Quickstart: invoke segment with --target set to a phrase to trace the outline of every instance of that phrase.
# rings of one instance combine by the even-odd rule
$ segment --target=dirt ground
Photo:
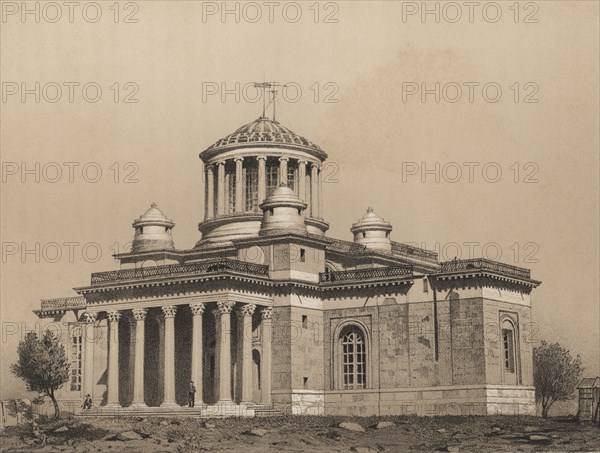
[[[536,417],[514,416],[466,417],[447,416],[430,418],[406,417],[379,417],[359,418],[337,417],[281,417],[246,419],[216,419],[212,420],[188,418],[171,419],[157,418],[138,419],[124,418],[94,418],[61,420],[52,423],[6,428],[0,437],[2,452],[125,452],[169,452],[184,453],[200,451],[215,452],[240,452],[247,453],[275,451],[280,452],[354,452],[358,453],[455,451],[462,452],[589,452],[600,451],[600,428],[592,423],[578,422],[572,418],[555,418],[546,420]],[[346,422],[359,424],[365,431],[353,431],[339,425]],[[376,429],[375,425],[380,421],[393,422],[395,426]],[[42,446],[44,436],[47,444]],[[250,430],[259,430],[251,435]]]

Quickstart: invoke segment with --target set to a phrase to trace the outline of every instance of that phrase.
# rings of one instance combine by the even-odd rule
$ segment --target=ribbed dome
[[[267,147],[279,147],[300,149],[306,151],[322,160],[327,159],[327,154],[317,145],[305,138],[295,133],[291,130],[278,122],[266,117],[259,117],[258,119],[237,129],[235,132],[219,140],[200,154],[201,159],[208,159],[216,155],[222,150],[227,150],[239,148],[262,146]]]

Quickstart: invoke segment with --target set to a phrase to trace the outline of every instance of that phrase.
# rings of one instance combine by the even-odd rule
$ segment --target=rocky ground
[[[190,418],[170,419],[93,418],[60,420],[52,423],[6,428],[0,438],[3,452],[128,452],[167,452],[184,453],[201,451],[214,452],[294,452],[307,451],[311,453],[334,452],[374,453],[381,452],[431,452],[438,451],[461,452],[589,452],[600,451],[600,427],[591,423],[580,423],[571,418],[544,419],[524,416],[456,417],[449,416],[432,418],[396,417],[345,418],[341,417],[283,417],[248,419],[226,419],[202,420]]]

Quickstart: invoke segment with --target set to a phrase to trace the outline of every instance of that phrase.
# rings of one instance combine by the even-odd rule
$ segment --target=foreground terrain
[[[85,418],[67,419],[49,423],[6,428],[0,438],[3,452],[140,452],[166,452],[185,453],[198,451],[217,452],[242,452],[246,453],[271,451],[286,452],[355,452],[359,453],[456,451],[465,452],[600,451],[600,427],[589,422],[581,423],[569,418],[544,420],[540,418],[523,416],[459,417],[447,416],[431,418],[403,417],[376,417],[360,418],[338,417],[279,417],[273,418],[200,420],[191,418],[168,419],[154,418]]]

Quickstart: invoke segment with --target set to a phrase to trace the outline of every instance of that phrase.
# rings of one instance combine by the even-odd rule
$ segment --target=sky
[[[130,224],[154,202],[176,223],[173,234],[177,248],[191,248],[200,237],[197,227],[204,214],[202,166],[197,153],[260,115],[262,106],[251,84],[269,79],[284,84],[277,106],[277,120],[321,146],[329,155],[324,182],[324,216],[331,226],[328,236],[351,240],[350,227],[370,207],[393,225],[392,239],[439,251],[441,259],[484,257],[531,269],[532,278],[543,282],[532,295],[532,316],[537,329],[532,341],[558,342],[583,358],[586,376],[600,375],[599,240],[599,95],[598,2],[585,1],[481,2],[471,11],[463,3],[429,2],[424,16],[421,2],[362,1],[332,2],[227,3],[216,2],[156,1],[78,3],[72,8],[28,1],[29,13],[23,14],[21,2],[3,2],[0,36],[2,94],[0,146],[2,155],[0,313],[2,323],[0,399],[22,396],[26,388],[10,372],[19,339],[29,330],[44,328],[32,312],[42,299],[76,295],[72,288],[88,284],[91,272],[119,269],[111,254],[125,251],[134,234]]]

